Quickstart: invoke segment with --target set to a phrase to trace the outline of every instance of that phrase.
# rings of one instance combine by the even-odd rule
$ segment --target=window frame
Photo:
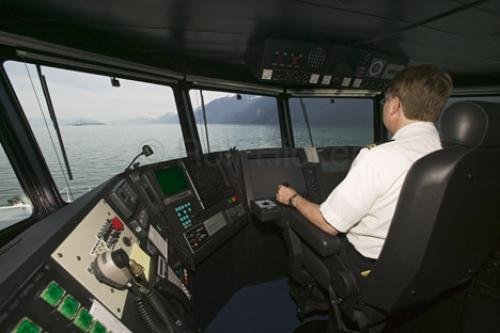
[[[55,184],[46,165],[45,160],[31,131],[20,105],[3,65],[6,60],[2,59],[0,71],[0,143],[19,183],[26,196],[30,199],[32,207],[32,215],[0,231],[0,247],[29,227],[52,212],[62,207],[64,204],[60,197]]]

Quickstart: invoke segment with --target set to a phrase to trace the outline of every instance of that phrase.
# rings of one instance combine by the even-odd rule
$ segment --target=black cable
[[[171,298],[178,302],[183,308],[185,312],[189,313],[193,313],[194,309],[188,297],[183,293],[179,287],[167,280],[162,280],[155,286],[155,290],[164,298],[167,299]]]
[[[153,289],[150,289],[143,294],[149,304],[164,324],[165,328],[163,331],[174,333],[176,330],[172,324],[172,320],[166,310],[163,304],[162,299]]]
[[[160,324],[153,316],[144,301],[140,296],[136,296],[136,297],[135,301],[138,314],[145,324],[147,326],[148,330],[154,333],[164,333]]]
[[[176,333],[181,332],[180,328],[177,328],[170,317],[165,308],[166,301],[155,289],[151,289],[135,283],[129,287],[129,289],[135,297],[136,308],[140,318],[141,318],[151,332],[156,333]]]

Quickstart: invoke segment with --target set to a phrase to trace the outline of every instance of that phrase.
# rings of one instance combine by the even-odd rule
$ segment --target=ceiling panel
[[[430,0],[408,1],[380,0],[377,1],[367,0],[291,0],[294,1],[320,5],[326,8],[330,7],[353,11],[390,20],[393,20],[408,23],[414,23],[424,20],[441,13],[447,12],[460,6],[461,4],[451,0]]]
[[[82,24],[104,26],[178,30],[220,32],[253,34],[256,30],[271,29],[284,30],[298,24],[303,31],[319,29],[315,34],[332,33],[328,28],[362,32],[373,35],[390,32],[396,26],[401,26],[398,19],[388,19],[365,13],[349,11],[332,7],[325,7],[298,1],[241,1],[220,0],[204,1],[174,1],[152,0],[139,2],[135,1],[118,1],[86,2],[56,0],[23,2],[4,0],[4,6],[15,16],[47,23],[56,22],[62,24]]]
[[[417,64],[429,63],[441,65],[449,71],[461,75],[467,75],[476,73],[490,74],[492,66],[499,68],[499,64],[498,61],[485,60],[479,61],[475,58],[462,54],[453,54],[445,52],[441,49],[431,48],[421,45],[403,41],[392,41],[390,42],[384,42],[383,45],[379,45],[380,48],[396,48],[401,50],[410,56],[410,64]]]
[[[134,1],[121,2],[115,1],[94,2],[60,1],[34,1],[29,4],[10,0],[6,2],[8,15],[0,21],[0,27],[6,31],[19,32],[47,40],[75,47],[91,47],[97,37],[106,44],[114,44],[115,39],[121,40],[124,48],[131,44],[144,44],[146,49],[141,51],[169,50],[176,54],[196,54],[200,57],[211,58],[214,54],[227,60],[234,56],[233,62],[241,61],[249,45],[271,38],[280,38],[331,43],[349,43],[353,41],[364,40],[400,29],[405,25],[401,22],[339,9],[323,7],[295,1],[262,1],[258,2],[221,0],[213,1],[170,1],[150,0],[139,4]],[[131,55],[134,50],[127,50]]]
[[[74,24],[81,24],[113,27],[118,28],[139,28],[183,30],[207,30],[211,31],[248,33],[253,31],[254,11],[250,6],[237,8],[230,2],[221,0],[208,3],[202,2],[193,7],[192,2],[151,0],[142,2],[132,1],[109,1],[86,3],[88,2],[50,0],[42,3],[35,1],[28,5],[14,1],[7,1],[6,5],[11,15],[45,23]]]
[[[500,15],[500,1],[498,0],[491,0],[476,6],[476,7],[490,12],[495,14]]]
[[[476,8],[469,9],[426,23],[426,27],[408,27],[459,7],[471,1],[433,0],[377,0],[204,0],[101,0],[73,1],[63,0],[2,0],[0,4],[0,30],[21,34],[72,47],[163,67],[185,66],[198,70],[204,66],[219,69],[227,65],[226,72],[237,67],[244,73],[243,58],[248,48],[269,38],[287,39],[335,44],[355,44],[396,55],[407,55],[416,61],[440,63],[459,73],[483,75],[500,72],[500,26],[499,22],[500,0],[484,2]]]
[[[426,26],[436,29],[452,33],[463,37],[482,40],[486,42],[498,42],[500,45],[500,40],[498,40],[498,35],[500,35],[500,16],[495,14],[478,9],[472,8],[465,11],[457,13],[429,23]]]
[[[465,39],[462,37],[443,32],[427,29],[429,28],[421,27],[403,33],[384,41],[379,42],[377,46],[384,49],[396,47],[394,45],[400,46],[401,51],[405,52],[413,60],[419,62],[429,61],[434,63],[441,64],[452,71],[460,72],[462,74],[496,74],[500,75],[500,45],[496,44],[493,45],[480,40]]]

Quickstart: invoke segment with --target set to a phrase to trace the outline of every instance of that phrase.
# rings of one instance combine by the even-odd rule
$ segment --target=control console
[[[222,154],[207,155],[202,159],[181,159],[144,167],[130,174],[130,178],[136,185],[144,201],[144,206],[151,208],[152,214],[156,214],[158,228],[165,230],[169,240],[177,245],[191,268],[211,253],[217,246],[240,228],[246,221],[246,209],[240,200],[241,194],[235,189],[234,182],[226,172],[222,159],[229,158]],[[140,228],[144,227],[138,223]]]

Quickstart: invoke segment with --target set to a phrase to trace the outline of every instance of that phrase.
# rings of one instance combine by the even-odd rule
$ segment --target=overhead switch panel
[[[322,44],[287,40],[267,39],[264,43],[252,48],[247,52],[246,61],[257,79],[261,81],[274,82],[272,81],[298,86],[313,86],[325,88],[347,89],[383,90],[389,81],[398,72],[404,69],[408,63],[407,59],[374,52],[370,52],[340,45]]]

